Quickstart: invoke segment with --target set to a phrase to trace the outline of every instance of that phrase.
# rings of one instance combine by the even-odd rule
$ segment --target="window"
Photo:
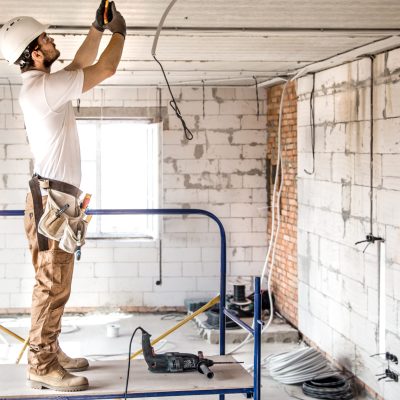
[[[93,209],[139,209],[159,208],[159,165],[161,158],[159,154],[161,124],[140,123],[130,120],[77,120],[81,148],[82,170],[82,180],[81,187],[84,192],[92,194],[89,207]],[[147,238],[154,238],[158,236],[158,216],[147,215],[120,215],[114,216],[107,215],[93,217],[89,225],[88,236],[97,238],[120,237]]]

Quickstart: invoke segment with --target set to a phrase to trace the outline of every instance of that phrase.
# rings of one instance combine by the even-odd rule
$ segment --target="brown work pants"
[[[32,261],[35,271],[35,284],[33,289],[31,313],[31,328],[29,336],[30,345],[29,349],[28,360],[30,371],[38,375],[44,375],[58,366],[57,353],[59,348],[58,339],[61,329],[61,318],[63,314],[65,305],[70,295],[74,263],[74,255],[59,249],[58,242],[49,239],[49,250],[39,251],[38,247],[32,195],[27,195],[24,220],[25,230],[29,242],[29,246],[32,256]],[[48,197],[43,195],[43,208],[46,203]]]

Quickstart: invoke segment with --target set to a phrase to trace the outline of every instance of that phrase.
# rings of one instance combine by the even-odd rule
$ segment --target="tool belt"
[[[69,253],[73,253],[84,244],[84,240],[87,228],[87,222],[83,219],[85,214],[81,209],[79,203],[79,198],[82,193],[80,189],[67,183],[51,179],[39,177],[36,173],[30,181],[29,184],[31,190],[34,208],[35,221],[37,233],[39,251],[44,251],[49,249],[48,238],[59,241],[59,248]],[[47,190],[48,197],[44,211],[42,200],[41,188]]]

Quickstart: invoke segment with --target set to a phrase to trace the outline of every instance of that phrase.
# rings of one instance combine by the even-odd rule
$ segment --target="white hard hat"
[[[17,17],[5,23],[0,31],[0,41],[1,51],[5,59],[11,64],[15,63],[20,57],[27,46],[36,38],[41,34],[48,29],[49,25],[43,25],[33,18],[25,16]]]

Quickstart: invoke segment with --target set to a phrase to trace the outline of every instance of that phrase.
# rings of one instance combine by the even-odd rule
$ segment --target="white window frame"
[[[95,124],[96,128],[96,189],[97,193],[101,193],[101,158],[100,156],[101,148],[100,144],[101,140],[100,130],[103,123],[112,122],[132,122],[132,124],[147,124],[149,133],[147,149],[149,153],[147,158],[152,160],[152,166],[147,176],[148,202],[148,208],[161,208],[162,200],[162,175],[161,171],[162,163],[162,123],[155,123],[149,120],[126,118],[82,118],[77,117],[78,129],[79,125],[85,122]],[[161,222],[161,216],[153,215],[146,215],[147,225],[147,232],[137,232],[133,233],[117,232],[102,232],[102,218],[112,218],[112,216],[93,216],[91,224],[96,220],[95,224],[96,228],[95,232],[89,228],[87,236],[88,239],[120,239],[125,240],[129,239],[142,240],[158,240],[160,236]],[[101,196],[97,196],[97,204],[90,204],[89,208],[101,209]],[[83,175],[86,172],[82,171]]]

